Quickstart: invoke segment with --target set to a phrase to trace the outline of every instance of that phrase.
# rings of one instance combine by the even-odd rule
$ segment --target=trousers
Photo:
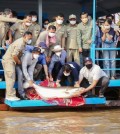
[[[80,63],[79,53],[78,49],[70,49],[68,50],[67,51],[67,62],[72,62],[73,59],[74,61],[75,62],[79,65],[80,65]]]
[[[6,98],[9,97],[15,97],[16,95],[16,90],[13,88],[15,83],[15,63],[14,62],[10,60],[8,61],[2,60],[3,70],[4,68],[4,73],[6,84]]]

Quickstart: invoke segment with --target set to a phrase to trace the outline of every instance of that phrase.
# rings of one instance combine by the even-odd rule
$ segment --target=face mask
[[[32,24],[27,22],[26,23],[25,22],[26,26],[30,26]]]
[[[76,23],[76,21],[70,21],[71,26],[72,25],[75,25]]]
[[[44,53],[45,51],[45,49],[41,48],[41,53]]]
[[[50,37],[54,37],[55,35],[55,33],[51,33],[50,31],[49,35]]]
[[[86,67],[87,69],[91,69],[93,65],[91,64],[87,64]]]
[[[33,54],[33,58],[36,59],[38,59],[39,55],[37,54]]]
[[[37,20],[37,18],[36,17],[32,17],[32,22],[36,22]]]
[[[87,23],[88,22],[88,18],[86,18],[82,19],[83,24],[84,23]]]
[[[105,29],[110,29],[110,26],[104,26]]]
[[[55,54],[60,57],[61,53],[62,52],[56,52]]]
[[[63,20],[57,20],[57,22],[56,20],[57,24],[61,25],[62,23],[63,25]]]
[[[69,76],[71,74],[69,73],[64,73],[65,76]]]
[[[49,26],[46,24],[45,23],[44,28],[47,28]]]
[[[27,41],[27,44],[31,44],[32,42],[31,38],[30,40]]]

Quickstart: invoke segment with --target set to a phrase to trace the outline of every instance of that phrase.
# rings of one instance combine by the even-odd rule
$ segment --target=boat
[[[44,109],[48,108],[52,108],[52,109],[56,107],[59,108],[63,107],[56,104],[52,104],[45,102],[47,101],[41,100],[25,100],[15,101],[1,100],[2,103],[0,105],[0,110],[23,109],[33,109],[33,110],[37,108],[40,109],[44,108]],[[81,106],[77,106],[80,108],[85,107],[98,107],[96,106],[105,107],[118,107],[120,106],[120,102],[119,98],[120,94],[119,92],[120,88],[120,79],[116,79],[114,80],[110,80],[110,82],[108,88],[109,89],[116,90],[118,95],[118,97],[113,99],[107,99],[106,97],[102,98],[97,97],[85,98],[85,104]],[[105,59],[96,59],[95,54],[96,51],[101,50],[103,51],[107,49],[103,48],[95,48],[94,39],[95,41],[95,25],[96,19],[95,21],[96,15],[96,0],[93,0],[93,41],[91,49],[91,57],[94,63],[95,63],[96,60],[100,60],[102,61]],[[6,82],[5,81],[1,81],[0,84],[0,93],[3,92],[5,92],[6,84]],[[2,68],[0,71],[0,74],[4,75],[4,71]],[[17,83],[16,81],[14,88],[17,88]],[[114,50],[120,50],[120,48],[114,48]],[[114,70],[118,70],[120,70],[120,68],[114,68]],[[112,48],[108,48],[107,50],[113,50]],[[0,48],[1,51],[3,51],[3,48]],[[68,106],[66,106],[63,108],[68,108]],[[110,68],[110,70],[113,70],[113,69]],[[116,59],[116,60],[120,60],[120,59]],[[111,59],[110,59],[108,60],[113,60]],[[1,63],[1,58],[0,61]],[[97,88],[99,88],[98,86]]]

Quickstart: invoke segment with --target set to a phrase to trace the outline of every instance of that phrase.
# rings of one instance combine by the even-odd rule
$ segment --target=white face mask
[[[32,24],[27,22],[26,23],[25,22],[26,26],[30,26]]]
[[[50,37],[54,37],[55,35],[55,33],[51,33],[50,31],[49,35]]]
[[[44,24],[44,28],[47,28],[48,27],[47,23],[45,26]]]
[[[110,29],[110,26],[104,26],[105,29]]]
[[[41,53],[44,53],[45,51],[45,49],[41,48]]]
[[[33,58],[36,59],[40,58],[39,57],[39,55],[37,54],[33,54]]]
[[[31,44],[32,42],[31,38],[30,40],[27,41],[27,44]]]
[[[62,23],[63,25],[63,20],[57,20],[57,22],[56,20],[57,24],[61,25]]]
[[[71,73],[66,73],[64,72],[65,77],[66,76],[69,76],[70,74]]]
[[[76,24],[76,20],[71,20],[70,23],[71,25],[75,25]]]
[[[37,18],[36,17],[32,17],[32,22],[36,22],[37,20]]]
[[[61,53],[62,52],[56,52],[55,54],[60,57]]]

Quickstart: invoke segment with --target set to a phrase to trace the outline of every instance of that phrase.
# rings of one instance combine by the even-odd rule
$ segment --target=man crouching
[[[27,98],[24,91],[23,87],[23,83],[24,81],[28,82],[30,87],[32,87],[34,82],[33,79],[33,74],[37,61],[38,63],[38,58],[40,54],[40,50],[41,52],[40,48],[36,47],[31,51],[33,52],[27,52],[23,55],[21,59],[21,64],[22,62],[21,66],[17,66],[16,68],[18,77],[18,93],[20,94],[20,98],[23,99],[27,99]]]
[[[104,93],[106,88],[107,88],[109,83],[109,79],[105,72],[100,68],[101,67],[95,64],[93,64],[92,59],[88,57],[86,57],[84,63],[85,61],[85,66],[80,70],[79,77],[79,83],[81,87],[85,87],[81,90],[81,93],[86,93],[87,96],[86,97],[89,95],[91,95],[91,92],[90,91],[97,86],[100,86],[99,97],[104,97]]]

